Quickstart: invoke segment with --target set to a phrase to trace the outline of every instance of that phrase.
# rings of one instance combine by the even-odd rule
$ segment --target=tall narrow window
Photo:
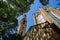
[[[21,32],[21,36],[23,33],[24,32]]]

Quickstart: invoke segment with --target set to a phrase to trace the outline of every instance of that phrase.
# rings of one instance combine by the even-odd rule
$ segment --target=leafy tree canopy
[[[0,30],[3,30],[9,28],[16,27],[18,24],[17,16],[18,14],[22,14],[28,11],[29,9],[30,4],[33,3],[34,0],[5,0],[7,1],[0,0]]]
[[[41,4],[45,6],[49,3],[49,0],[40,0]]]

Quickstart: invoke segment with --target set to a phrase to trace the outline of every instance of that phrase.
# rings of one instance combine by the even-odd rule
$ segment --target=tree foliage
[[[17,14],[22,14],[28,11],[29,9],[30,4],[34,2],[32,0],[26,1],[28,0],[7,0],[5,1],[1,0],[0,3],[0,30],[3,29],[3,31],[6,27],[6,29],[9,28],[16,27],[18,24],[17,18]],[[4,25],[5,24],[7,25]]]
[[[23,40],[23,37],[20,35],[15,34],[11,35],[9,37],[3,36],[3,40]]]
[[[49,3],[49,0],[40,0],[41,4],[45,6]]]
[[[28,0],[30,1],[26,0],[6,0],[10,3],[9,4],[13,5],[13,7],[19,12],[23,12],[21,13],[25,12],[24,13],[28,11],[31,3],[33,3],[34,0]]]
[[[9,0],[3,1],[5,0],[0,0],[0,32],[1,30],[0,34],[1,32],[4,36],[7,29],[9,29],[16,28],[14,27],[18,26],[18,24],[17,15],[20,14],[21,15],[29,10],[30,4],[32,4],[34,0]]]

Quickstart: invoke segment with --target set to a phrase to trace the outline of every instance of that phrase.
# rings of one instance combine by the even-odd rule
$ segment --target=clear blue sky
[[[40,4],[39,0],[35,0],[34,3],[35,4],[31,4],[30,9],[26,14],[27,16],[27,24],[26,31],[29,31],[27,30],[31,27],[30,26],[34,25],[33,17],[32,14],[33,14],[37,11],[39,7],[42,7],[41,2]],[[59,7],[60,9],[60,6],[57,5],[58,1],[54,0],[50,0],[48,5],[52,7],[52,8]],[[20,16],[17,18],[18,20],[19,23],[20,21],[22,17],[23,16]]]

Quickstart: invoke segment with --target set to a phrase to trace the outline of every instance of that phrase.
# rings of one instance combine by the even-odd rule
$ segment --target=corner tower
[[[20,24],[18,28],[17,33],[18,34],[22,36],[24,36],[26,32],[26,28],[27,24],[26,15],[23,15],[25,16],[21,19]]]

